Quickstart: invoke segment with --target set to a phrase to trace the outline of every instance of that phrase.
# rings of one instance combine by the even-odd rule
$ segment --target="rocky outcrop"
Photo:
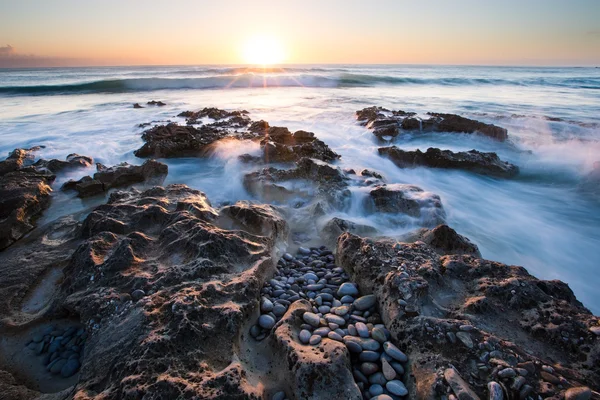
[[[441,254],[447,254],[470,255],[476,257],[481,257],[478,247],[466,237],[459,234],[447,225],[440,225],[432,229],[426,229],[421,232],[418,239],[432,247],[437,252]]]
[[[375,241],[344,233],[338,240],[336,262],[345,269],[363,292],[375,294],[383,322],[409,359],[406,383],[410,399],[437,399],[452,393],[458,399],[495,398],[489,394],[503,392],[504,398],[562,398],[568,389],[588,387],[597,391],[600,386],[600,322],[577,300],[567,285],[559,281],[538,280],[521,267],[506,265],[466,255],[454,254],[440,255],[440,250],[450,253],[465,253],[460,247],[432,241],[436,249],[423,242],[409,244],[386,240]],[[455,236],[446,229],[446,235]]]
[[[15,149],[5,160],[0,162],[0,250],[3,250],[35,228],[35,221],[50,204],[50,194],[52,190],[50,186],[55,179],[55,174],[67,168],[72,168],[84,166],[88,166],[92,159],[88,157],[72,154],[67,157],[67,161],[54,160],[40,160],[34,164],[35,157],[33,152],[41,149],[37,147],[29,149]]]
[[[33,256],[45,262],[23,263],[21,251],[7,258],[0,273],[0,288],[10,287],[19,270],[22,276],[34,271],[39,274],[52,265],[61,265],[64,276],[40,315],[28,315],[28,326],[22,326],[17,322],[25,317],[20,307],[26,294],[35,289],[37,278],[19,282],[21,289],[8,291],[2,301],[2,321],[13,321],[11,335],[37,322],[68,315],[81,321],[88,335],[77,385],[70,394],[76,398],[170,398],[185,397],[208,398],[260,398],[269,382],[267,377],[255,376],[253,371],[246,369],[249,355],[238,350],[244,340],[246,322],[256,310],[262,284],[274,269],[277,244],[286,239],[286,223],[276,210],[268,206],[238,205],[229,208],[228,216],[238,228],[263,221],[264,227],[254,226],[255,234],[243,229],[226,230],[214,224],[220,218],[202,193],[182,185],[174,185],[164,188],[158,187],[142,192],[135,190],[114,193],[107,204],[96,208],[77,228],[63,233],[61,240],[51,241],[43,237],[33,244],[45,252]],[[7,394],[16,387],[10,381],[12,370],[4,370],[0,376],[7,376],[0,383]],[[265,379],[265,384],[256,384],[255,379]]]
[[[76,190],[79,197],[87,197],[106,192],[110,189],[144,182],[148,184],[161,184],[168,173],[168,165],[154,160],[148,160],[140,166],[131,165],[125,162],[109,168],[97,163],[97,171],[93,177],[86,176],[77,181],[71,180],[67,182],[63,185],[63,190]]]
[[[247,174],[244,178],[244,186],[248,192],[266,202],[285,202],[295,197],[310,199],[316,197],[312,190],[314,184],[317,197],[325,198],[331,203],[341,206],[349,196],[347,179],[344,173],[338,168],[321,161],[309,158],[302,158],[296,164],[295,168],[284,170],[271,167]],[[306,181],[306,185],[294,189],[289,189],[281,183],[298,180]]]
[[[400,149],[395,146],[389,147],[382,147],[378,149],[379,154],[387,157],[395,163],[398,167],[403,168],[418,166],[425,166],[433,168],[460,169],[481,174],[499,177],[510,178],[516,176],[519,171],[518,167],[510,163],[503,161],[493,152],[486,153],[475,150],[471,150],[467,152],[453,152],[449,150],[441,150],[437,148],[430,148],[424,153],[419,150],[413,151],[405,151]]]
[[[227,136],[229,132],[223,129],[207,126],[203,126],[199,128],[191,126],[181,126],[175,123],[168,123],[170,124],[156,126],[144,132],[142,138],[145,143],[142,147],[133,153],[138,157],[147,157],[164,158],[194,156],[199,156],[204,154],[207,150],[209,145]]]
[[[380,138],[389,137],[396,137],[402,131],[441,132],[477,134],[483,135],[501,141],[508,139],[508,134],[506,129],[497,126],[466,118],[455,114],[439,113],[427,113],[430,118],[424,119],[416,117],[414,113],[402,111],[392,111],[379,107],[370,107],[356,112],[357,118],[360,123],[372,129],[374,134]]]
[[[445,217],[445,212],[442,206],[441,200],[438,195],[425,191],[419,187],[413,185],[401,184],[383,184],[376,187],[370,191],[365,206],[368,211],[395,214],[404,214],[412,217],[419,218],[424,226],[434,226],[444,221]]]
[[[371,226],[357,223],[336,217],[334,217],[325,223],[320,232],[320,235],[325,245],[334,247],[337,243],[337,240],[340,235],[345,232],[349,232],[361,236],[373,236],[378,233],[377,229]]]
[[[214,120],[224,122],[221,124],[210,124],[213,126],[244,127],[248,125],[251,121],[248,115],[248,111],[244,110],[227,111],[213,107],[206,107],[201,110],[195,112],[191,111],[186,111],[177,115],[180,117],[185,117],[188,124],[197,124],[199,119],[204,118],[209,118]]]
[[[264,160],[267,162],[288,162],[297,161],[305,157],[318,159],[322,161],[330,162],[338,159],[341,156],[334,152],[323,142],[315,137],[314,133],[300,130],[292,134],[286,127],[270,127],[267,134],[261,141],[261,146],[264,152]]]

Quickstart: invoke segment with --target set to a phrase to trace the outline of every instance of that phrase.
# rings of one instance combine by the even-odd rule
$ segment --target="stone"
[[[374,384],[369,387],[369,393],[373,396],[377,396],[383,393],[384,391],[383,387],[381,385],[377,384]]]
[[[379,353],[372,351],[364,351],[359,355],[359,359],[360,361],[369,362],[375,362],[379,360]]]
[[[481,400],[476,394],[470,387],[462,378],[453,368],[449,368],[444,371],[444,377],[446,381],[452,389],[458,400]]]
[[[502,400],[504,399],[504,395],[503,390],[500,384],[496,382],[492,381],[489,381],[487,385],[488,390],[489,394],[489,400]]]
[[[370,362],[365,362],[361,363],[360,368],[361,372],[367,376],[371,375],[379,371],[379,367],[376,363]]]
[[[388,158],[400,168],[404,168],[418,166],[426,166],[432,168],[459,169],[480,174],[504,178],[512,178],[519,174],[519,168],[513,164],[503,161],[493,152],[486,153],[475,150],[471,150],[467,152],[453,152],[449,150],[441,150],[438,148],[430,148],[424,153],[417,149],[416,151],[404,151],[394,146],[378,148],[379,154]]]
[[[143,290],[139,289],[135,289],[131,294],[131,297],[133,301],[138,301],[143,298],[146,294]]]
[[[262,298],[261,304],[260,308],[262,313],[267,313],[272,311],[274,307],[273,303],[269,299],[265,298]]]
[[[498,372],[498,377],[502,378],[503,379],[512,378],[516,376],[516,373],[514,369],[512,368],[505,368]]]
[[[343,342],[343,339],[341,335],[336,332],[332,332],[334,331],[330,332],[327,335],[328,338],[336,341]]]
[[[314,327],[318,327],[320,324],[320,317],[316,314],[309,312],[305,312],[303,315],[303,320],[307,323]]]
[[[368,338],[370,335],[368,327],[363,323],[361,322],[356,322],[354,325],[359,336],[364,338]]]
[[[394,345],[390,342],[388,341],[383,344],[383,348],[386,353],[391,357],[398,361],[403,362],[404,362],[408,361],[408,357],[400,350]]]
[[[404,396],[409,393],[404,384],[404,383],[398,380],[393,380],[386,383],[386,389],[393,394],[397,395],[398,396]]]
[[[387,336],[384,328],[376,327],[374,327],[371,331],[371,337],[381,343],[383,343],[387,340]]]
[[[363,351],[362,346],[358,342],[350,340],[344,340],[346,346],[350,352],[355,353],[360,353]]]
[[[285,392],[281,391],[276,393],[275,393],[272,398],[272,400],[283,400],[287,397],[286,396]]]
[[[259,317],[258,323],[263,329],[267,329],[268,330],[272,329],[276,322],[274,318],[267,314],[264,314]]]
[[[309,344],[312,345],[316,345],[320,343],[322,339],[322,337],[318,335],[312,335],[309,340]]]
[[[385,394],[381,394],[376,396],[375,396],[370,399],[372,400],[394,400],[389,395]]]
[[[78,371],[80,366],[79,361],[77,358],[70,358],[64,365],[61,369],[60,373],[63,378],[67,378],[72,376],[73,375]]]
[[[346,282],[342,284],[338,290],[337,294],[340,298],[346,295],[353,296],[355,296],[359,294],[358,290],[355,285],[349,282]]]
[[[376,304],[377,299],[376,296],[371,294],[371,295],[362,296],[354,301],[354,307],[358,310],[364,311],[372,307]]]
[[[327,322],[333,323],[338,325],[341,326],[345,325],[346,322],[345,319],[337,315],[333,314],[326,314],[325,317],[324,317]]]
[[[469,333],[461,331],[456,333],[456,337],[467,347],[471,350],[474,346],[473,342]]]
[[[382,368],[382,372],[384,376],[388,381],[392,380],[396,377],[397,373],[396,371],[389,362],[389,361],[384,358],[381,359]]]
[[[573,388],[569,388],[565,393],[565,400],[587,400],[591,399],[592,393],[589,387],[574,387]]]
[[[62,359],[58,359],[52,364],[48,365],[50,366],[51,365],[50,372],[54,374],[62,373],[61,372],[63,367],[67,364],[67,361],[68,360],[60,358]]]
[[[361,345],[363,349],[373,351],[377,351],[381,347],[380,343],[373,339],[369,338],[361,338],[360,341]]]
[[[275,316],[280,317],[284,315],[287,309],[288,308],[283,305],[278,303],[279,304],[275,304],[272,311],[275,315]]]
[[[305,344],[309,344],[310,337],[313,335],[308,330],[304,329],[300,331],[299,335],[299,339],[301,343]]]

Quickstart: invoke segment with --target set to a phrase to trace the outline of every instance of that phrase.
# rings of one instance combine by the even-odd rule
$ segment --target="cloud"
[[[7,45],[3,47],[0,47],[0,57],[7,57],[12,56],[16,54],[15,48],[10,45]]]

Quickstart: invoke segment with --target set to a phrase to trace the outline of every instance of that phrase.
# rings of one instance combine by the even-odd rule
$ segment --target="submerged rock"
[[[425,166],[435,168],[460,169],[482,174],[500,177],[510,178],[517,175],[519,171],[518,167],[502,160],[493,152],[487,153],[471,150],[467,152],[453,152],[449,150],[442,150],[435,148],[430,148],[424,153],[419,150],[413,151],[405,151],[393,146],[389,147],[383,147],[378,149],[379,154],[387,157],[395,163],[398,167],[402,168],[418,166]]]

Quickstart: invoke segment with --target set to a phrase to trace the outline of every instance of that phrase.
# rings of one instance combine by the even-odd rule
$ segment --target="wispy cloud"
[[[5,57],[12,56],[16,54],[15,48],[10,45],[5,45],[7,46],[0,47],[0,57]]]

